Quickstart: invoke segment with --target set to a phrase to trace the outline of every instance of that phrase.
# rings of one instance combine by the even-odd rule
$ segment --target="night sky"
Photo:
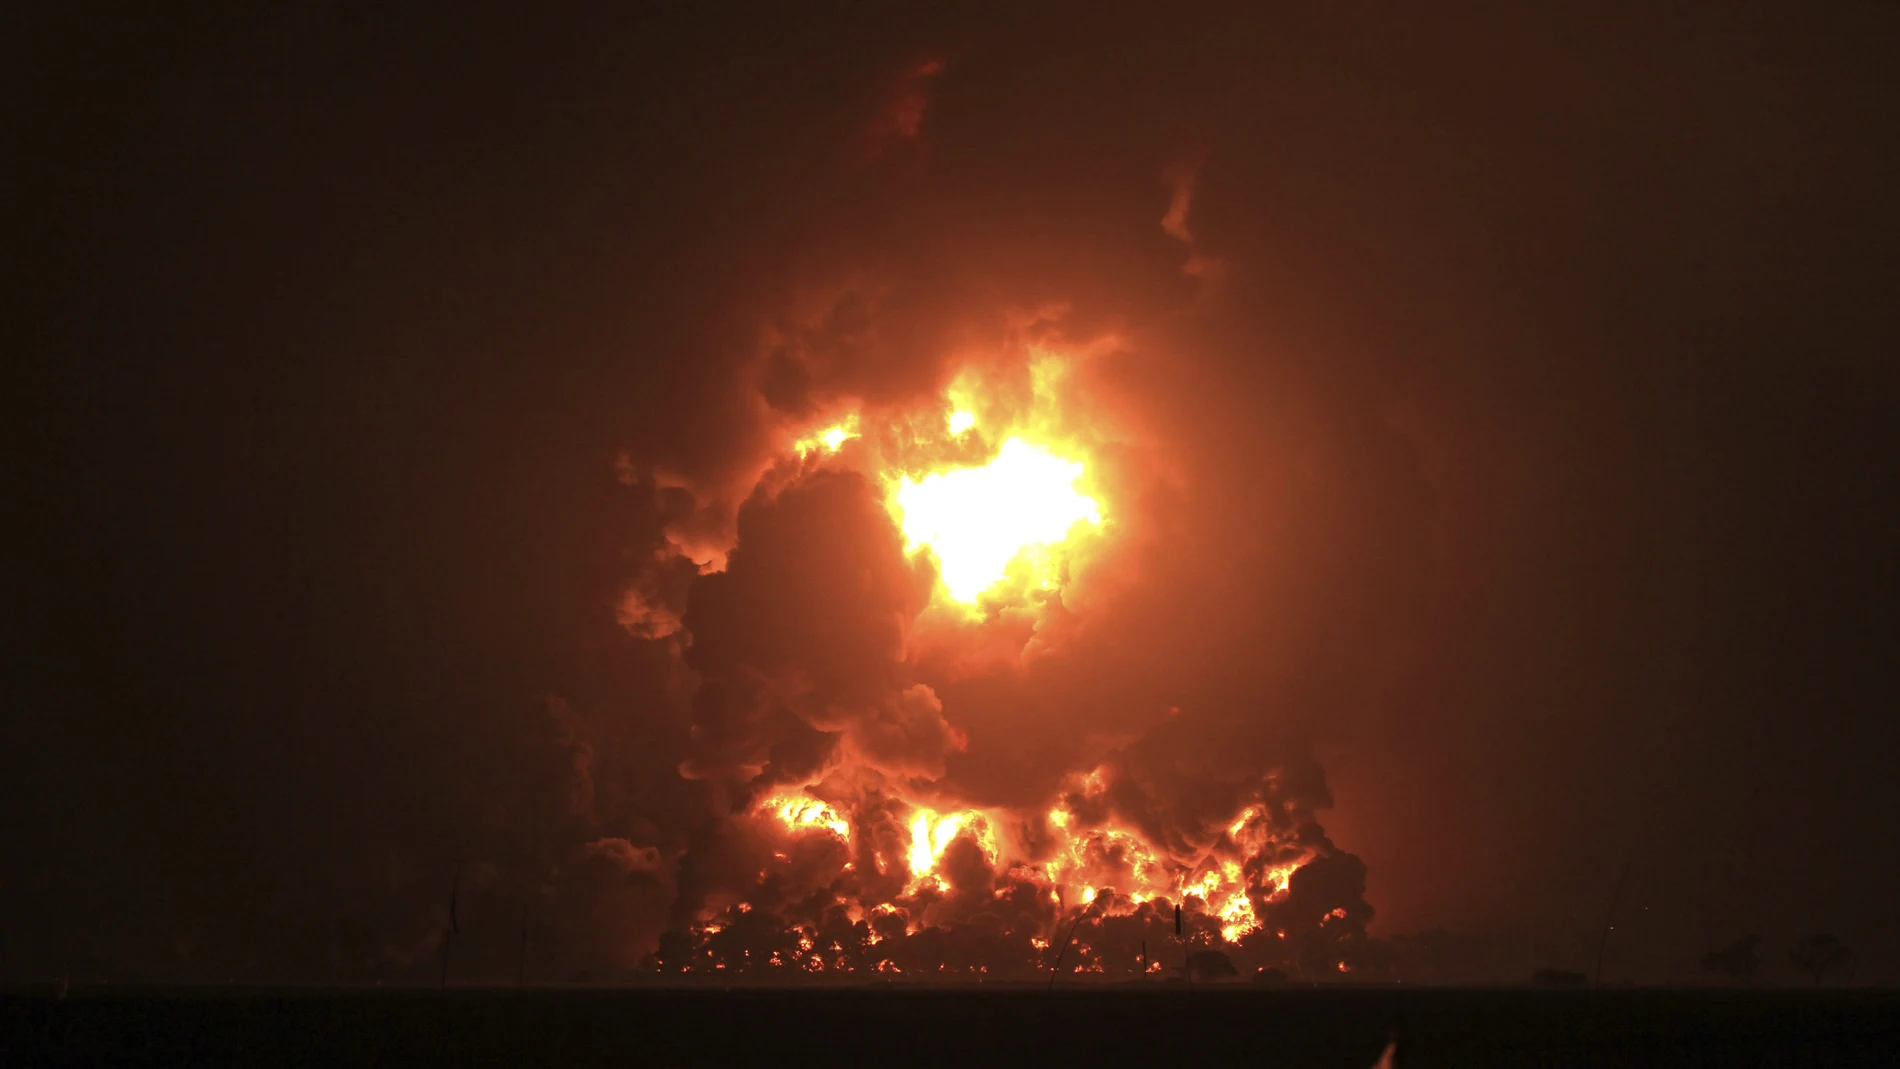
[[[1092,374],[1145,492],[1120,501],[1131,541],[1044,670],[987,676],[911,662],[968,742],[932,771],[985,805],[1036,802],[1040,770],[1081,767],[1181,709],[1175,759],[1308,760],[1323,770],[1325,834],[1364,863],[1373,938],[1446,930],[1440,977],[1521,980],[1543,965],[1589,970],[1618,875],[1628,866],[1605,978],[1696,981],[1703,952],[1759,932],[1769,977],[1793,980],[1786,947],[1813,930],[1840,934],[1862,980],[1900,978],[1899,510],[1894,489],[1900,162],[1890,6],[1616,5],[1558,16],[1518,5],[950,6],[811,4],[602,13],[462,5],[436,16],[314,3],[74,12],[16,33],[16,340],[8,377],[10,565],[0,977],[312,981],[431,977],[442,911],[460,866],[470,969],[509,958],[526,894],[549,976],[615,976],[678,919],[677,887],[592,873],[603,840],[674,857],[702,842],[730,799],[679,772],[712,714],[694,679],[722,677],[821,594],[809,569],[859,569],[886,549],[850,483],[818,481],[734,521],[779,431],[841,396],[891,406],[930,396],[1023,310],[1052,309],[1065,338],[1120,337]],[[710,585],[670,553],[685,532],[730,545],[736,521],[753,568]],[[826,616],[796,670],[849,675],[836,641],[876,640]],[[690,645],[626,622],[627,591],[684,616]],[[848,540],[815,549],[804,526],[836,524]]]

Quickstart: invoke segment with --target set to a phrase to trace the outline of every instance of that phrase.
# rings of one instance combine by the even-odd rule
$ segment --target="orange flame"
[[[1047,953],[1063,918],[1107,926],[1138,913],[1150,925],[1178,904],[1188,915],[1190,942],[1239,941],[1262,928],[1260,909],[1286,898],[1292,874],[1315,853],[1284,841],[1274,813],[1261,804],[1244,805],[1227,820],[1154,837],[1110,814],[1114,768],[1103,766],[1073,775],[1061,800],[1045,812],[960,808],[933,796],[926,805],[907,794],[923,788],[844,770],[822,788],[829,802],[787,784],[752,810],[782,836],[773,857],[787,867],[809,854],[791,846],[804,836],[832,836],[851,848],[830,889],[854,933],[842,941],[813,920],[795,921],[792,939],[766,952],[774,964],[808,971],[867,969],[931,973],[946,967],[900,958],[909,935],[961,915],[985,889],[949,885],[943,859],[960,839],[975,845],[997,877],[992,894],[1016,908],[1033,901],[1040,930],[1028,947]],[[881,487],[890,517],[912,559],[928,556],[936,567],[935,608],[958,630],[998,608],[1036,610],[1113,531],[1117,489],[1102,468],[1095,430],[1064,421],[1065,361],[1045,353],[1031,364],[1025,382],[974,371],[957,376],[937,404],[920,413],[865,407],[833,410],[810,426],[790,430],[778,474],[791,479],[816,469],[843,467],[860,471]],[[1086,960],[1110,943],[1078,943],[1076,972],[1102,972],[1102,963]],[[735,929],[718,942],[724,947],[748,929],[740,902],[720,918]],[[722,955],[745,969],[728,949],[697,956],[702,969]],[[702,941],[720,932],[718,924],[698,926]],[[863,790],[870,807],[858,811],[852,792]],[[780,909],[763,906],[753,922]],[[1037,956],[1048,968],[1053,952]]]
[[[1011,436],[988,464],[926,475],[920,482],[902,475],[892,497],[906,538],[915,551],[928,547],[938,563],[940,577],[952,600],[973,605],[981,594],[1005,581],[1014,566],[1034,589],[1053,586],[1054,570],[1046,548],[1063,542],[1077,525],[1102,523],[1100,503],[1074,488],[1086,465]]]
[[[910,825],[911,842],[908,858],[912,876],[905,893],[914,894],[924,886],[941,886],[941,880],[935,870],[938,862],[949,845],[959,837],[967,837],[976,843],[994,867],[999,853],[996,837],[987,817],[981,811],[969,810],[940,813],[921,805],[915,807]]]
[[[887,506],[911,556],[927,555],[936,563],[941,598],[968,614],[982,603],[1023,601],[1030,593],[1060,588],[1078,536],[1103,529],[1109,515],[1086,444],[1061,421],[1067,361],[1046,352],[1029,364],[1028,390],[977,371],[965,371],[946,389],[942,408],[928,419],[911,412],[855,411],[809,430],[793,440],[792,449],[799,457],[860,467],[883,483]],[[862,439],[863,446],[845,453],[845,442]]]
[[[823,828],[843,839],[850,840],[851,824],[829,805],[812,798],[796,796],[775,796],[765,800],[761,807],[772,813],[791,830]]]
[[[859,416],[853,413],[840,422],[820,430],[811,435],[801,438],[794,442],[793,448],[801,457],[820,450],[829,453],[837,453],[846,441],[861,437],[859,426]]]

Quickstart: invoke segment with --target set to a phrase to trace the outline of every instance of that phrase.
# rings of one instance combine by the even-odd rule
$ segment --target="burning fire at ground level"
[[[1128,977],[1177,971],[1187,957],[1216,952],[1249,971],[1270,966],[1345,972],[1363,934],[1363,919],[1341,904],[1310,918],[1312,896],[1300,872],[1322,854],[1277,840],[1265,806],[1250,806],[1234,819],[1204,856],[1189,863],[1158,855],[1136,832],[1108,826],[1080,827],[1075,813],[1061,806],[1030,822],[997,811],[942,811],[889,799],[853,819],[818,799],[797,793],[771,797],[755,808],[755,822],[777,849],[747,894],[698,923],[667,933],[648,965],[667,973],[864,974],[939,978],[1022,979],[1051,973]],[[1041,860],[1020,860],[1007,851],[1026,849]],[[800,876],[814,874],[808,890],[799,890]]]
[[[1024,623],[1044,643],[1043,624],[1075,618],[1065,599],[1076,576],[1115,553],[1138,494],[1127,472],[1096,463],[1105,443],[1074,389],[1076,353],[1031,346],[1013,371],[961,372],[941,398],[903,409],[842,408],[785,436],[787,448],[749,499],[730,558],[696,583],[685,614],[686,664],[698,674],[694,732],[701,753],[681,771],[711,781],[738,803],[709,838],[680,858],[685,893],[647,966],[665,973],[878,974],[1017,978],[1050,972],[1132,976],[1201,954],[1248,966],[1332,973],[1351,959],[1369,917],[1358,859],[1335,850],[1312,816],[1324,784],[1242,761],[1215,778],[1172,759],[1137,776],[1117,749],[1089,771],[1051,777],[1051,801],[1036,807],[971,807],[943,782],[948,755],[966,750],[966,726],[918,677],[911,622],[928,621],[926,644],[956,654],[977,651],[1024,671],[1009,635]],[[1190,727],[1173,708],[1149,733]],[[783,617],[761,615],[763,604],[789,604]]]

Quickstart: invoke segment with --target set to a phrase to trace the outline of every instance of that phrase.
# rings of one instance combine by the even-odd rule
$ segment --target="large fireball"
[[[1013,565],[1026,570],[1032,587],[1051,585],[1046,548],[1066,540],[1077,524],[1099,524],[1103,518],[1098,502],[1075,488],[1086,466],[1013,436],[1005,441],[995,459],[985,465],[926,475],[920,481],[904,475],[893,494],[904,535],[913,548],[928,547],[937,559],[940,576],[951,598],[973,604],[983,592],[1004,580]]]
[[[869,670],[882,685],[901,683],[901,698],[856,713],[826,701],[807,722],[823,748],[778,767],[779,737],[737,728],[760,745],[738,756],[732,775],[768,789],[741,806],[753,819],[744,842],[759,846],[754,890],[695,903],[694,917],[656,952],[655,964],[669,972],[783,970],[814,973],[971,973],[1001,978],[1051,971],[1147,975],[1164,967],[1149,952],[1223,948],[1257,964],[1344,963],[1370,911],[1323,870],[1294,889],[1293,874],[1335,854],[1311,815],[1313,799],[1284,789],[1275,769],[1185,787],[1169,763],[1118,748],[1086,770],[1055,771],[1043,785],[1047,805],[998,804],[995,785],[960,782],[946,774],[949,752],[971,752],[958,715],[921,676],[925,657],[894,666],[882,644]],[[1028,361],[966,366],[937,394],[876,403],[845,396],[783,428],[782,456],[760,485],[789,493],[811,484],[871,491],[878,546],[936,565],[932,607],[946,610],[924,629],[932,651],[1009,650],[1024,628],[1100,610],[1101,599],[1065,600],[1069,582],[1112,559],[1139,502],[1123,426],[1069,365],[1087,354],[1033,351]],[[770,683],[760,702],[810,701],[812,683],[795,671],[779,682],[749,666],[700,684],[714,701]],[[923,619],[913,570],[885,557],[886,573],[914,619]],[[953,656],[936,668],[952,683],[970,667]],[[889,620],[891,601],[864,606],[880,625]],[[742,703],[714,709],[723,716],[756,708]]]
[[[937,597],[974,617],[981,609],[1023,603],[1031,594],[1063,588],[1083,537],[1103,529],[1113,508],[1112,496],[1092,462],[1091,445],[1099,440],[1071,379],[1070,357],[1041,352],[1013,373],[970,367],[959,373],[940,397],[909,406],[836,408],[821,421],[793,429],[786,438],[800,465],[854,467],[883,486],[885,503],[911,557],[930,556],[938,573]]]

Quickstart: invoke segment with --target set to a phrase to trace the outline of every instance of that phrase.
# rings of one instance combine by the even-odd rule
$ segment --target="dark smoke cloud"
[[[549,882],[555,893],[539,903],[547,920],[542,922],[552,943],[544,955],[558,961],[563,969],[604,980],[624,973],[652,950],[665,927],[667,915],[676,896],[675,861],[653,847],[639,847],[622,838],[602,838],[578,848]]]
[[[725,571],[700,578],[692,587],[683,625],[691,637],[684,662],[699,676],[694,703],[694,753],[684,770],[692,777],[721,781],[729,790],[749,781],[759,787],[813,779],[827,766],[842,738],[851,738],[858,749],[896,761],[913,759],[894,744],[920,743],[924,761],[934,741],[938,764],[948,737],[933,695],[912,689],[904,677],[904,638],[927,593],[926,579],[909,563],[876,487],[860,474],[828,471],[812,474],[775,495],[756,494],[739,514],[738,539]]]

